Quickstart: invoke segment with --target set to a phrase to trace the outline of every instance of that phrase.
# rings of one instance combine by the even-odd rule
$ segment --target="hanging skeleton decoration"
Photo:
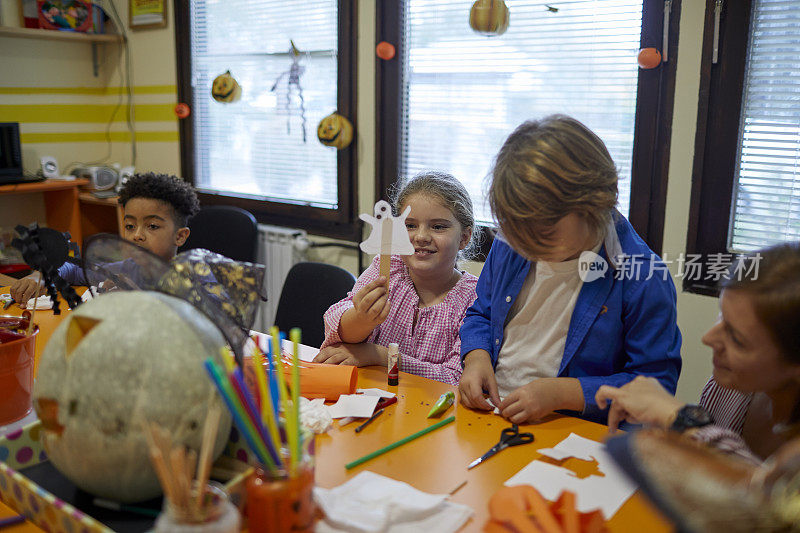
[[[285,108],[287,115],[287,134],[291,135],[291,117],[290,104],[292,92],[292,87],[296,86],[300,104],[300,114],[302,129],[303,142],[306,143],[306,122],[304,100],[300,78],[306,69],[299,64],[301,56],[301,51],[297,49],[294,43],[290,40],[291,47],[290,52],[292,63],[288,70],[281,73],[275,81],[270,92],[275,92],[278,86],[285,77],[287,77],[287,88],[286,93]]]

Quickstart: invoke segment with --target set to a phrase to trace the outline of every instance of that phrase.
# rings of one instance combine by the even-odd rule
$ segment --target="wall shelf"
[[[0,26],[0,36],[23,38],[54,40],[81,42],[122,42],[122,36],[115,34],[96,34],[29,28],[23,28]]]
[[[9,37],[33,39],[52,40],[78,42],[86,42],[91,43],[92,49],[93,76],[97,77],[99,70],[99,64],[97,52],[97,43],[114,43],[123,42],[123,36],[116,34],[96,34],[77,32],[51,30],[31,28],[23,28],[0,26],[0,37]]]

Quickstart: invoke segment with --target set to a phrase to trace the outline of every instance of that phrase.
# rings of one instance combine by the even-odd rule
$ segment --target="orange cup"
[[[33,385],[34,371],[35,339],[38,332],[38,327],[34,327],[34,331],[30,336],[9,342],[0,343],[0,425],[10,424],[26,416],[32,410],[31,397]]]
[[[290,478],[283,472],[273,475],[258,466],[246,482],[246,516],[248,520],[248,530],[252,533],[277,533],[289,531],[308,532],[313,531],[316,510],[313,498],[314,475],[313,460],[307,460],[300,464],[296,477]]]

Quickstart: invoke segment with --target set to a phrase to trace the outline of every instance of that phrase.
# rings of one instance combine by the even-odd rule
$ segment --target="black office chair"
[[[340,267],[322,263],[310,262],[301,262],[291,268],[284,283],[276,311],[275,323],[281,331],[288,331],[295,326],[301,328],[303,344],[319,348],[324,339],[324,330],[323,315],[330,306],[345,297],[355,284],[355,276]]]
[[[179,252],[197,248],[203,248],[235,260],[251,262],[256,262],[258,229],[255,217],[249,212],[238,207],[230,206],[207,206],[202,208],[197,215],[190,220],[189,225],[191,232],[186,242],[180,247]]]

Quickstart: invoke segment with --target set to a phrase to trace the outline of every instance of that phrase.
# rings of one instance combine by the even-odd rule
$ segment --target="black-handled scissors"
[[[517,424],[513,424],[511,428],[506,428],[501,431],[501,436],[500,441],[479,458],[473,461],[468,467],[469,470],[501,451],[511,446],[531,443],[535,440],[533,434],[528,432],[524,433],[519,432]]]

